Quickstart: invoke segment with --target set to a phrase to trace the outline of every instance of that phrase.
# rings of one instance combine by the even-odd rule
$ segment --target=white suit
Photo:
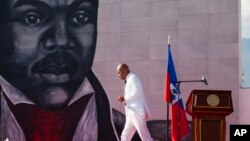
[[[146,123],[146,119],[150,118],[150,113],[145,99],[144,96],[142,85],[139,79],[135,74],[131,73],[129,73],[126,78],[126,81],[124,95],[126,121],[124,129],[121,136],[121,141],[130,141],[136,131],[136,130],[143,141],[152,141],[152,138],[149,132]]]

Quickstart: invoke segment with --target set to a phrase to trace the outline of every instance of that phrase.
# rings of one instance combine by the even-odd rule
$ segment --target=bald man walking
[[[125,81],[125,85],[124,96],[119,96],[117,100],[123,103],[124,103],[125,107],[126,123],[121,135],[121,141],[130,141],[137,130],[138,133],[142,141],[153,141],[153,140],[149,132],[146,124],[146,120],[150,117],[150,113],[145,99],[143,90],[141,82],[138,77],[134,74],[130,72],[128,65],[124,64],[119,64],[117,67],[117,72],[118,76],[120,79]]]

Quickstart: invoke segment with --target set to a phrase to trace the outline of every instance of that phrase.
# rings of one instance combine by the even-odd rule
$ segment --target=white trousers
[[[132,138],[136,131],[136,129],[139,135],[142,140],[143,141],[153,141],[152,137],[151,136],[147,127],[145,119],[143,119],[143,117],[136,113],[126,108],[125,107],[126,113],[126,121],[125,126],[122,132],[121,137],[121,141],[131,141]]]

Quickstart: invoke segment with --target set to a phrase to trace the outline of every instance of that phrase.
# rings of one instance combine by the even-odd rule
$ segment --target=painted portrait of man
[[[96,141],[100,141],[105,140],[114,141],[118,139],[112,122],[110,106],[107,96],[100,83],[91,69],[95,53],[97,33],[98,0],[1,0],[0,5],[0,72],[1,98],[1,126],[0,141],[7,138],[11,141]]]

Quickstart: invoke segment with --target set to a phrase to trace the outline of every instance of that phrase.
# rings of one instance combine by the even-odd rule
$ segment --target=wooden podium
[[[192,141],[225,141],[225,135],[226,125],[225,116],[227,116],[231,113],[233,112],[232,100],[231,95],[231,91],[225,90],[193,90],[190,95],[187,101],[186,106],[186,110],[188,114],[192,116]]]

